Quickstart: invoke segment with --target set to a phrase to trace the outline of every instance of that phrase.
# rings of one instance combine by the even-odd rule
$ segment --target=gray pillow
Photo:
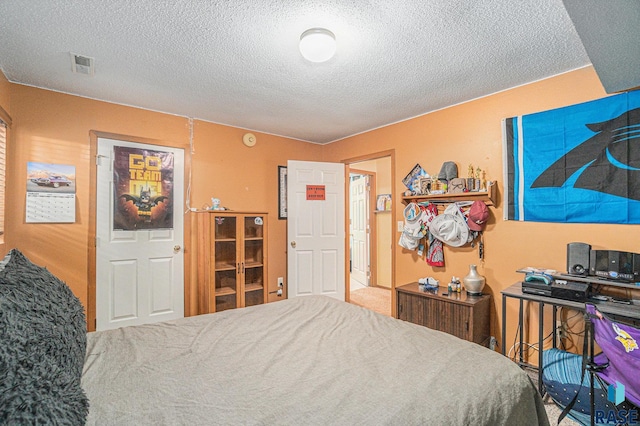
[[[2,271],[11,258],[11,254],[13,254],[10,252],[4,257],[2,261],[0,261],[0,271]]]
[[[31,263],[20,251],[13,249],[4,269],[0,271],[0,378],[0,424],[46,423],[67,424],[84,424],[88,411],[88,401],[81,387],[81,377],[86,349],[86,325],[83,307],[80,302],[66,285],[47,270]]]
[[[0,311],[0,382],[0,424],[44,424],[81,425],[85,424],[88,412],[88,400],[77,378],[60,368],[47,351],[46,346],[40,344],[30,336],[31,329],[14,312],[6,311],[3,306]]]

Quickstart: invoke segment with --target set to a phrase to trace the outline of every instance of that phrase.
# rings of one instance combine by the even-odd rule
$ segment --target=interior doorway
[[[394,273],[393,226],[395,213],[392,205],[394,182],[394,151],[387,151],[345,161],[349,178],[347,191],[348,227],[350,234],[348,240],[348,271],[346,280],[348,300],[353,303],[386,315],[394,316]]]
[[[375,235],[375,217],[371,213],[372,202],[371,198],[375,191],[375,173],[362,170],[351,169],[349,173],[349,187],[350,197],[349,209],[350,267],[350,280],[353,289],[365,287],[369,287],[372,280],[375,284],[375,274],[377,267],[375,260],[372,262],[371,256],[375,257],[376,252],[375,247],[376,240]]]

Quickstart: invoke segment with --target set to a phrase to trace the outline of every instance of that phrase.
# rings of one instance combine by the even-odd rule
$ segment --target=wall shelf
[[[484,201],[486,205],[491,206],[495,205],[496,182],[491,182],[488,186],[487,191],[477,192],[450,193],[440,194],[433,194],[409,196],[403,196],[402,199],[403,203],[407,204],[411,202],[417,202],[417,203],[429,201],[436,203],[450,203],[464,201],[475,201],[477,200]]]

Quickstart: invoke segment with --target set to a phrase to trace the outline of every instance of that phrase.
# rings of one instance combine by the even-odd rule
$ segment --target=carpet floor
[[[365,287],[350,292],[350,302],[359,306],[367,308],[384,315],[391,316],[391,293],[390,289],[379,287]]]
[[[545,410],[546,410],[550,425],[558,425],[557,421],[562,411],[560,407],[554,403],[552,399],[547,395],[544,399]],[[580,423],[578,423],[568,417],[566,417],[561,421],[560,425],[565,426],[580,426]]]
[[[558,425],[557,421],[562,411],[562,409],[552,400],[548,394],[546,394],[543,399],[545,409],[551,426]],[[524,369],[527,373],[536,387],[537,389],[537,385],[538,379],[537,370],[531,369]],[[562,426],[579,426],[582,424],[575,421],[567,416],[562,421],[560,424]]]

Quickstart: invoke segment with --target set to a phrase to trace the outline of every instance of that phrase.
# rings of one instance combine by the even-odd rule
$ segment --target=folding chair
[[[582,378],[580,383],[583,383],[585,372],[589,371],[590,403],[590,422],[592,426],[596,423],[634,424],[640,423],[640,366],[640,330],[634,326],[613,320],[598,311],[594,305],[587,304],[585,315],[585,330],[583,356]],[[596,404],[597,395],[596,391],[598,387],[606,391],[608,402]],[[578,393],[574,398],[565,408],[559,418],[558,423],[570,411],[579,397]],[[602,351],[598,356],[594,355],[596,342]]]

